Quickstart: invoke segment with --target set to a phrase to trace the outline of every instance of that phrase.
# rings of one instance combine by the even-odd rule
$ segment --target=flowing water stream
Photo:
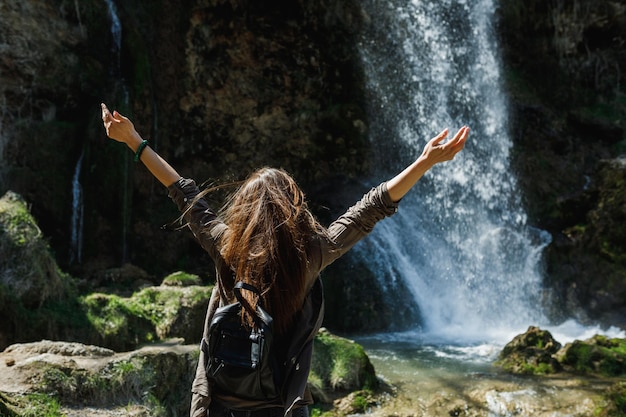
[[[71,224],[70,251],[69,260],[70,264],[77,263],[81,263],[82,259],[83,235],[84,210],[83,199],[83,189],[80,180],[80,178],[84,156],[84,148],[77,162],[72,181],[72,211]]]
[[[428,140],[448,126],[452,134],[463,125],[471,126],[470,138],[465,149],[454,161],[434,167],[401,202],[399,211],[393,219],[381,222],[370,237],[354,249],[380,280],[381,294],[392,302],[400,280],[410,292],[419,312],[411,321],[411,329],[401,333],[387,333],[360,338],[380,374],[397,384],[415,401],[411,406],[418,415],[448,415],[428,412],[429,398],[438,398],[450,408],[453,402],[447,403],[446,396],[459,396],[477,404],[484,416],[545,415],[523,409],[551,399],[548,388],[519,384],[510,377],[504,377],[490,365],[504,344],[533,324],[550,330],[559,342],[564,343],[602,332],[570,321],[554,327],[543,314],[542,251],[551,239],[549,234],[528,224],[514,175],[509,165],[511,142],[508,129],[507,101],[502,91],[498,50],[493,26],[495,7],[492,0],[391,0],[384,2],[369,0],[363,2],[369,24],[359,46],[367,80],[371,140],[378,156],[376,178],[385,178],[398,172],[418,156]],[[577,394],[573,394],[572,406],[550,415],[575,415]],[[473,399],[470,392],[483,382],[485,389]]]

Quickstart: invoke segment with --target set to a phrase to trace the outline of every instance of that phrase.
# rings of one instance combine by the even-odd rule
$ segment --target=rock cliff
[[[209,261],[188,234],[157,227],[173,222],[177,214],[163,191],[142,167],[133,164],[127,150],[105,139],[97,110],[101,100],[132,117],[140,131],[184,174],[200,180],[237,180],[259,165],[281,166],[292,172],[312,199],[312,206],[322,220],[330,219],[365,189],[352,180],[368,172],[367,120],[363,108],[363,81],[354,41],[368,20],[356,1],[163,0],[158,7],[141,2],[119,2],[116,12],[122,29],[119,45],[111,34],[112,16],[105,1],[6,0],[0,6],[0,106],[0,195],[11,189],[25,198],[62,267],[87,281],[96,281],[102,271],[128,263],[138,265],[150,274],[185,269],[211,282]],[[609,161],[624,153],[624,70],[625,6],[616,0],[539,1],[520,2],[501,0],[496,3],[504,72],[509,95],[514,165],[532,224],[549,231],[554,239],[545,256],[548,296],[556,317],[563,315],[624,325],[625,238],[619,224],[624,214],[620,165]],[[79,179],[83,189],[84,228],[82,264],[70,262],[73,175],[80,156],[85,155]],[[390,324],[385,320],[366,324],[380,327]]]

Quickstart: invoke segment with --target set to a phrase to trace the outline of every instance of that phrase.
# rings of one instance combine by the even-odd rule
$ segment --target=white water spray
[[[371,107],[369,111],[372,141],[381,156],[380,165],[387,175],[397,172],[417,157],[428,139],[449,126],[451,135],[464,124],[471,127],[470,139],[465,149],[454,161],[434,167],[402,202],[394,220],[380,223],[368,242],[357,247],[357,253],[366,259],[385,287],[400,277],[412,292],[420,313],[419,325],[424,333],[450,341],[502,339],[525,330],[528,325],[546,323],[541,308],[542,277],[541,270],[541,254],[550,237],[547,233],[528,227],[514,177],[509,166],[510,139],[507,130],[507,104],[502,93],[498,58],[492,28],[494,6],[491,0],[451,0],[436,2],[393,0],[386,2],[367,1],[363,4],[371,20],[368,30],[361,43],[362,60],[368,80]],[[395,154],[406,155],[406,159],[389,161]]]
[[[82,259],[83,229],[84,208],[83,201],[83,193],[82,186],[80,182],[80,177],[84,155],[84,150],[83,150],[77,162],[72,181],[72,207],[71,230],[70,252],[69,259],[70,264],[75,263],[81,263]]]

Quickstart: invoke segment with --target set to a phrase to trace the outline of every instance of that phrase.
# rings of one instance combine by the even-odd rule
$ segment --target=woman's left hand
[[[465,126],[458,131],[452,139],[445,143],[441,143],[448,136],[448,129],[443,130],[441,133],[429,141],[422,153],[422,157],[432,165],[442,162],[448,161],[453,159],[455,155],[463,149],[467,138],[469,134],[469,127]]]
[[[464,147],[469,134],[469,128],[464,125],[448,142],[442,143],[449,133],[447,128],[428,142],[419,158],[397,175],[387,182],[387,190],[392,201],[399,201],[415,184],[429,169],[436,164],[446,161],[452,160]]]

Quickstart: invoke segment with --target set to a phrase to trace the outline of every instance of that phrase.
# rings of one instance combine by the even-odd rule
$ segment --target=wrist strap
[[[140,159],[141,154],[145,148],[148,144],[148,140],[143,140],[139,146],[135,154],[134,158],[134,162],[138,162]]]

